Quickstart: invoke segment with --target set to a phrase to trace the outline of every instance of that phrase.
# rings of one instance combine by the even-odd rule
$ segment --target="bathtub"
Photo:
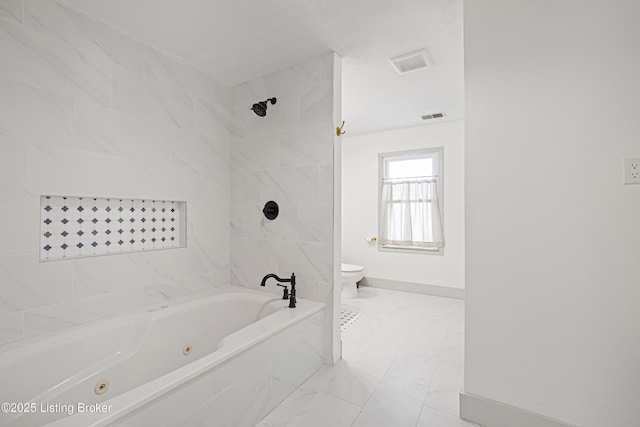
[[[6,346],[0,354],[0,426],[140,426],[155,425],[252,426],[324,363],[323,341],[324,304],[300,299],[295,309],[288,308],[288,302],[271,294],[228,286],[203,299],[138,312],[37,339]]]

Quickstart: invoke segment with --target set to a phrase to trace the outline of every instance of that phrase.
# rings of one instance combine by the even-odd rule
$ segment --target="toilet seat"
[[[342,263],[341,266],[341,271],[344,272],[358,272],[364,270],[364,267],[362,266],[352,264]]]

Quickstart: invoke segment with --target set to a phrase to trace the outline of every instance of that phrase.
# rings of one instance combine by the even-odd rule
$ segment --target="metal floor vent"
[[[343,332],[355,323],[355,322],[363,317],[362,314],[346,310],[341,310],[341,332]]]

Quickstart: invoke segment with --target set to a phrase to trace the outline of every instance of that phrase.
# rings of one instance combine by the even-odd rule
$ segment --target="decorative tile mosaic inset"
[[[358,320],[362,318],[362,314],[342,309],[341,312],[341,332],[344,332]]]
[[[182,247],[186,247],[186,202],[130,199],[57,196],[41,196],[40,205],[41,211],[40,260],[45,261],[101,255]]]

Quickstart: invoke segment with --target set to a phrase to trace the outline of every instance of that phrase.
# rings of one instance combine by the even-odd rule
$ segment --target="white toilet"
[[[364,276],[364,267],[358,265],[342,263],[341,265],[342,287],[342,298],[357,298],[358,293],[356,283],[361,280]]]

